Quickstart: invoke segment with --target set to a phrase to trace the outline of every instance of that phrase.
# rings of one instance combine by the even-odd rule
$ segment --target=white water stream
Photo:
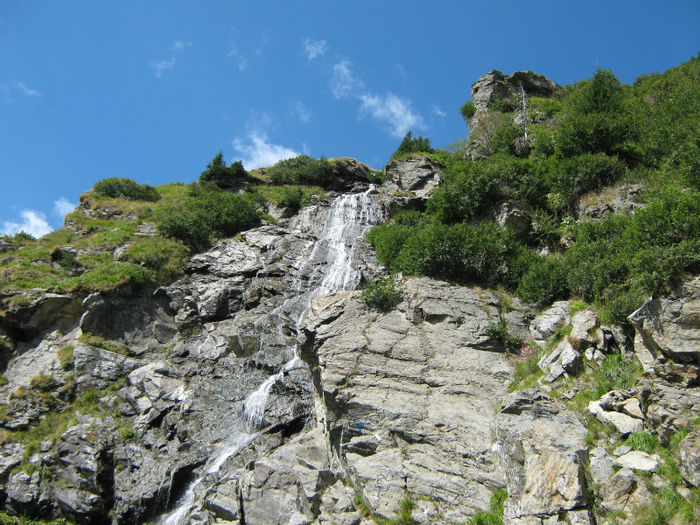
[[[255,324],[261,332],[283,320],[278,330],[290,325],[297,331],[310,311],[313,298],[335,291],[354,289],[359,283],[362,274],[355,268],[353,255],[355,245],[364,235],[372,225],[380,223],[383,217],[380,208],[372,201],[373,185],[366,192],[357,194],[344,194],[334,200],[329,210],[322,233],[315,243],[310,255],[293,277],[293,296]],[[203,473],[191,483],[173,510],[156,521],[159,525],[184,525],[195,503],[197,487],[207,474],[215,474],[230,456],[231,457],[258,435],[255,431],[263,424],[265,410],[270,392],[275,384],[286,372],[303,365],[295,344],[293,356],[278,373],[269,377],[244,400],[244,414],[249,426],[249,432],[235,431],[208,460],[202,469]]]

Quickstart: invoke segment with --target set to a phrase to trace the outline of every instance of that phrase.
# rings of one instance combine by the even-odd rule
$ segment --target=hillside
[[[21,233],[0,242],[0,507],[0,523],[247,523],[382,524],[697,523],[700,513],[700,56],[672,69],[623,86],[611,71],[598,70],[589,79],[564,87],[533,72],[489,72],[477,80],[461,110],[470,131],[468,141],[433,150],[429,139],[408,134],[380,173],[353,159],[296,157],[250,173],[216,154],[195,183],[151,187],[126,179],[104,179],[84,194],[62,228],[37,240]]]

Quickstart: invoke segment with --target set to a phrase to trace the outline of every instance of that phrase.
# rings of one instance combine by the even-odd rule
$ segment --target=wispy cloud
[[[26,86],[24,82],[16,82],[15,87],[24,95],[30,97],[37,97],[39,98],[44,96],[43,93],[35,89],[32,89]]]
[[[404,136],[406,132],[412,129],[419,129],[423,127],[423,118],[412,110],[410,100],[401,98],[391,93],[389,93],[384,96],[365,94],[360,96],[361,104],[360,110],[361,114],[369,114],[375,120],[385,125],[391,135],[400,138]]]
[[[174,41],[172,45],[172,50],[173,54],[167,59],[154,59],[150,61],[150,67],[154,70],[156,78],[162,78],[164,72],[174,69],[176,64],[176,55],[181,53],[192,46],[192,42],[188,41]]]
[[[168,59],[159,60],[155,60],[151,61],[151,67],[155,70],[155,74],[156,78],[162,78],[164,72],[170,70],[174,69],[176,61],[174,56]]]
[[[432,113],[438,117],[443,118],[447,117],[447,114],[437,105],[433,105],[432,108]]]
[[[191,47],[192,47],[192,42],[190,41],[174,41],[172,47],[174,51],[182,51]]]
[[[19,212],[20,218],[18,222],[7,221],[3,222],[2,234],[13,235],[22,231],[38,238],[48,233],[54,229],[47,222],[45,214],[39,211],[27,209]]]
[[[326,52],[328,48],[328,43],[324,40],[311,40],[310,38],[306,38],[303,42],[304,50],[306,54],[308,60],[312,60],[317,57],[322,55]]]
[[[330,88],[334,97],[338,99],[346,97],[356,90],[362,88],[363,84],[353,73],[351,69],[352,64],[346,60],[342,60],[334,65],[332,69],[332,77],[330,83]]]
[[[248,134],[247,143],[237,138],[233,142],[233,147],[242,157],[242,161],[244,166],[247,170],[271,166],[280,160],[295,157],[300,154],[292,149],[284,146],[271,143],[267,134],[259,131],[253,131]]]
[[[69,201],[65,197],[61,197],[54,202],[54,206],[53,210],[54,214],[62,218],[67,214],[73,211],[78,205]]]
[[[298,118],[302,123],[307,123],[310,121],[312,113],[301,101],[295,101],[292,105],[290,109],[290,113],[294,116]]]

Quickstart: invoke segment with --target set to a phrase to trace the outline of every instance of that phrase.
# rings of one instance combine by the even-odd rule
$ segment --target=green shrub
[[[470,521],[471,525],[503,525],[504,503],[508,496],[506,490],[502,489],[498,489],[492,493],[489,502],[489,507],[488,511],[481,511],[476,513]]]
[[[364,303],[371,308],[384,312],[392,311],[403,299],[403,290],[393,278],[389,277],[372,283],[367,283],[363,289],[361,297]]]
[[[128,178],[108,178],[98,181],[93,187],[93,192],[97,195],[113,198],[123,198],[140,201],[156,201],[160,199],[158,191],[152,186],[139,184]]]
[[[412,131],[408,131],[402,141],[398,148],[392,155],[392,159],[395,158],[419,152],[428,153],[432,152],[433,150],[430,144],[430,140],[421,136],[413,138]]]
[[[283,193],[281,203],[284,207],[289,209],[295,211],[301,208],[303,199],[303,192],[301,186],[289,186],[283,188]]]
[[[460,112],[464,119],[467,124],[470,119],[475,115],[476,109],[474,104],[471,100],[464,103],[460,108]]]
[[[326,188],[341,180],[347,175],[347,171],[345,163],[340,160],[330,161],[325,158],[315,159],[306,155],[301,155],[296,157],[279,161],[272,167],[267,172],[269,179],[273,184],[301,185],[314,185]]]
[[[42,371],[38,375],[34,376],[30,379],[30,387],[35,390],[43,392],[49,392],[55,389],[58,384],[56,380],[51,376],[44,375]]]
[[[205,182],[212,183],[221,188],[234,188],[239,186],[248,180],[248,174],[244,168],[241,161],[233,162],[228,168],[224,162],[221,150],[207,166],[205,170],[200,175],[199,182]]]
[[[20,231],[16,233],[15,233],[13,237],[14,242],[30,241],[35,240],[35,237],[34,237],[30,234],[24,231]]]
[[[537,256],[524,273],[517,287],[517,294],[523,301],[543,306],[550,304],[554,301],[567,298],[570,294],[567,282],[568,268],[565,261],[559,257],[543,257]]]
[[[158,283],[167,283],[175,277],[183,273],[187,260],[187,248],[181,241],[154,236],[155,237],[139,238],[129,245],[125,253],[124,260],[153,270]]]
[[[512,335],[509,332],[505,321],[502,320],[498,322],[490,324],[485,328],[485,333],[488,337],[496,340],[503,345],[506,350],[511,353],[519,353],[523,343],[523,339]]]
[[[204,191],[186,202],[183,206],[162,208],[156,216],[156,222],[160,233],[164,235],[181,241],[196,252],[207,248],[210,244],[210,238],[212,234],[223,236],[232,236],[259,223],[262,211],[261,206],[261,196],[249,193],[236,195],[224,192],[214,191]]]
[[[616,157],[612,157],[602,153],[582,154],[550,165],[552,181],[552,189],[562,193],[570,193],[576,196],[592,191],[597,190],[618,180],[625,174],[626,169],[625,164]]]

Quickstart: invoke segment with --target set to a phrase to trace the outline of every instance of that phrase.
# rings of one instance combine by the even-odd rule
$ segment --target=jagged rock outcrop
[[[685,282],[668,297],[652,298],[627,319],[636,329],[635,349],[643,365],[648,370],[657,356],[664,355],[678,362],[700,364],[700,276]]]
[[[558,84],[539,74],[529,71],[519,71],[509,75],[505,75],[499,71],[494,70],[478,78],[471,86],[471,97],[475,111],[468,123],[470,129],[469,138],[465,151],[466,155],[474,159],[492,154],[490,142],[496,128],[498,118],[496,114],[502,112],[504,103],[509,107],[505,110],[510,111],[522,106],[521,98],[523,90],[526,96],[551,97],[561,88]],[[513,145],[519,156],[527,156],[530,150],[530,145],[526,137],[518,137]],[[514,125],[522,126],[527,122],[528,116],[520,114],[515,117]]]

